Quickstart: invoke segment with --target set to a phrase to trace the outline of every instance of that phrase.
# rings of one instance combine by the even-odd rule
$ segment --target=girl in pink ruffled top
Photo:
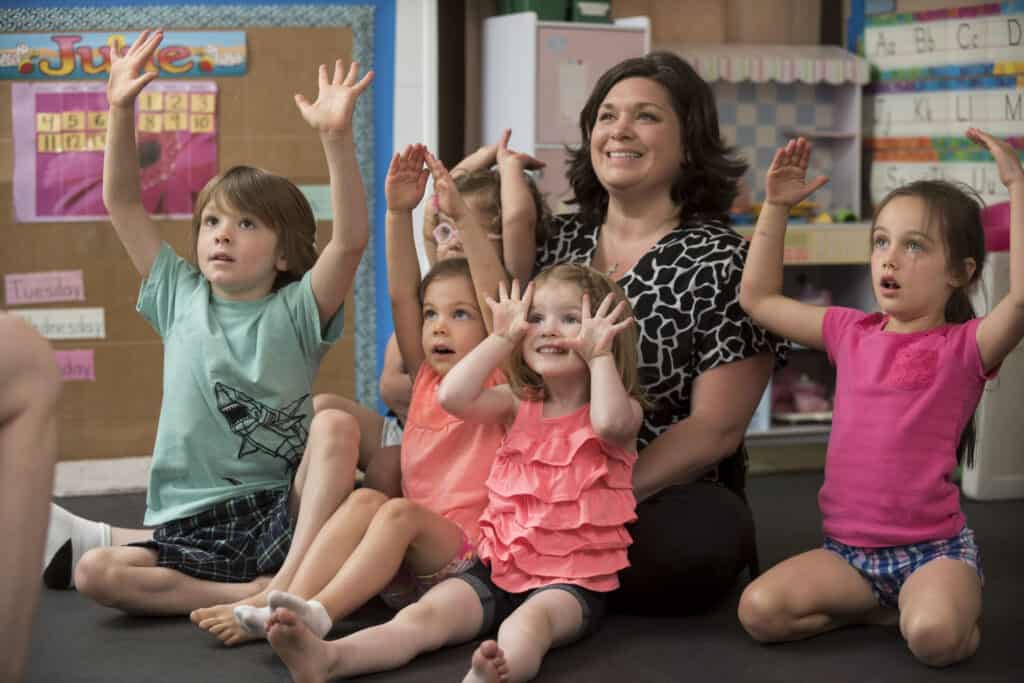
[[[628,566],[627,549],[632,540],[624,526],[635,519],[632,473],[643,411],[636,366],[636,333],[631,311],[621,289],[601,273],[582,265],[558,265],[542,272],[521,296],[517,281],[509,291],[501,283],[498,302],[488,298],[494,330],[445,375],[438,395],[445,410],[466,420],[507,426],[509,430],[487,478],[488,504],[480,519],[479,562],[466,572],[436,585],[418,602],[402,610],[391,621],[332,642],[319,641],[292,612],[277,610],[271,620],[270,641],[297,681],[318,681],[398,668],[420,654],[498,631],[497,640],[486,640],[475,651],[465,682],[506,682],[532,680],[549,648],[568,644],[593,632],[603,615],[606,594],[618,587],[617,572]],[[488,386],[488,377],[508,360],[510,385]]]
[[[1024,171],[1018,153],[1010,144],[971,127],[965,136],[991,153],[1011,202],[1010,289],[985,316],[976,317],[968,294],[982,273],[986,255],[980,203],[969,188],[940,180],[919,180],[894,190],[879,204],[871,229],[870,271],[879,312],[811,305],[782,294],[784,240],[789,209],[827,181],[825,177],[806,180],[811,146],[803,137],[778,149],[766,178],[766,196],[742,276],[740,304],[758,324],[779,335],[827,352],[837,372],[833,420],[825,467],[825,480],[818,497],[823,521],[824,545],[783,561],[752,582],[741,596],[737,612],[745,629],[756,641],[771,642],[805,639],[849,624],[897,624],[913,656],[930,667],[946,666],[972,656],[979,646],[983,578],[980,551],[960,507],[960,490],[951,476],[961,457],[971,466],[974,436],[972,418],[986,385],[1024,336]]]

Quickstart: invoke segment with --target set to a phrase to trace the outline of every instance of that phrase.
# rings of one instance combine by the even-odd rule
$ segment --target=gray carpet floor
[[[708,614],[663,620],[611,614],[595,637],[549,654],[538,681],[763,682],[819,681],[823,683],[1024,681],[1024,655],[1019,639],[1024,630],[1024,589],[1019,579],[1024,561],[1024,501],[978,503],[965,500],[964,507],[982,550],[986,580],[981,649],[971,660],[946,670],[932,670],[914,661],[894,627],[852,627],[803,642],[769,646],[756,645],[743,632],[734,614],[740,588]],[[265,642],[227,649],[191,625],[187,618],[137,618],[96,606],[73,592],[44,590],[34,628],[27,680],[35,682],[94,681],[170,682],[229,681],[263,682],[288,680],[287,671]],[[748,491],[755,514],[762,567],[768,567],[791,555],[821,544],[815,496],[822,479],[820,472],[751,477]],[[422,657],[402,670],[365,677],[361,680],[410,682],[461,681],[475,645],[467,644]],[[144,505],[142,495],[67,498],[60,501],[76,513],[122,525],[139,525]],[[372,603],[337,628],[332,637],[387,619],[389,612],[380,604]]]

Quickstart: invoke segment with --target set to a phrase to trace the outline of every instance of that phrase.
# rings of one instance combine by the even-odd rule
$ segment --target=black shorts
[[[509,593],[492,582],[490,568],[478,560],[469,570],[451,578],[460,579],[468,583],[478,595],[484,612],[483,622],[477,638],[493,634],[508,616],[533,595],[546,590],[563,590],[574,596],[579,603],[582,611],[582,622],[580,630],[570,642],[582,639],[594,633],[600,624],[606,609],[606,594],[593,591],[571,584],[563,583],[548,585],[521,593]]]
[[[280,490],[264,490],[219,503],[212,508],[188,517],[172,521],[155,529],[152,541],[131,544],[156,550],[158,555],[157,566],[171,568],[199,579],[223,582],[248,582],[261,575],[273,574],[282,566],[289,549],[293,530],[288,508],[289,492],[288,488]]]

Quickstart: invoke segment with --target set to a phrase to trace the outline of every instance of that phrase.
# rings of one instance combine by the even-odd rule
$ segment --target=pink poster
[[[77,349],[75,350],[61,350],[55,351],[57,363],[64,381],[95,381],[94,349]]]
[[[102,200],[102,170],[106,133],[107,106],[104,83],[16,83],[11,85],[15,152],[14,185],[15,214],[17,222],[36,222],[102,220],[107,216]],[[217,170],[216,123],[216,83],[204,81],[160,81],[150,84],[137,99],[136,122],[143,203],[150,215],[174,218],[190,218],[194,198]]]

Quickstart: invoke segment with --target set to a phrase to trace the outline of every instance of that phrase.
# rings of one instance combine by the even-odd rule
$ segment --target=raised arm
[[[591,304],[588,295],[584,294],[581,309],[581,323],[578,337],[563,340],[561,345],[577,353],[587,364],[590,370],[590,419],[595,432],[604,439],[629,449],[634,449],[643,416],[641,405],[627,393],[615,363],[611,348],[616,335],[635,323],[630,316],[622,319],[626,303],[620,300],[613,309],[614,295],[608,294],[593,315],[590,314]]]
[[[397,337],[393,334],[386,345],[379,386],[380,396],[385,405],[395,413],[403,421],[407,418],[412,390],[412,378],[405,369],[397,342]]]
[[[496,157],[501,181],[500,185],[502,226],[503,261],[510,275],[524,283],[530,280],[536,256],[536,231],[539,218],[525,170],[543,168],[544,163],[526,154],[513,151],[507,147],[512,131],[507,128],[496,147]]]
[[[351,122],[357,99],[373,80],[373,71],[369,72],[357,81],[358,63],[352,61],[346,75],[340,58],[335,64],[333,76],[329,81],[327,65],[320,65],[318,98],[311,104],[302,94],[296,94],[294,99],[304,119],[319,132],[329,172],[333,221],[331,238],[321,252],[312,270],[312,290],[323,324],[336,314],[349,292],[360,260],[369,240],[368,210],[366,196],[355,154]]]
[[[1010,194],[1010,284],[1008,293],[979,325],[977,331],[977,341],[984,369],[990,370],[997,366],[1017,345],[1024,336],[1024,172],[1017,151],[1007,143],[975,128],[967,130],[967,137],[978,144],[986,147],[995,159],[1000,177]]]
[[[503,282],[499,284],[499,300],[488,297],[486,302],[492,313],[495,330],[446,373],[439,389],[438,398],[443,408],[451,414],[473,421],[511,424],[515,417],[519,402],[506,384],[484,390],[485,382],[494,369],[503,363],[521,341],[528,328],[527,315],[532,301],[533,287],[531,282],[520,299],[519,281],[513,281],[510,293]]]
[[[463,249],[470,267],[471,275],[487,329],[492,330],[491,313],[486,301],[498,292],[498,284],[507,281],[497,250],[492,240],[488,238],[485,228],[478,223],[473,212],[468,207],[455,186],[454,182],[442,163],[431,154],[426,151],[426,162],[434,181],[434,188],[440,210],[449,216],[459,225]]]
[[[826,308],[803,303],[782,295],[784,243],[788,217],[791,208],[828,181],[823,175],[810,182],[805,181],[812,146],[803,138],[798,138],[777,150],[766,178],[766,198],[757,222],[743,272],[739,300],[742,307],[755,322],[772,332],[813,348],[823,348],[822,329]]]
[[[428,172],[424,167],[425,147],[421,145],[410,145],[401,153],[393,156],[385,183],[385,193],[388,206],[386,217],[386,255],[389,291],[396,339],[404,367],[411,377],[415,377],[424,358],[422,343],[422,312],[419,297],[420,273],[413,235],[412,211],[422,198],[425,189]]]
[[[138,154],[135,134],[134,105],[139,92],[159,74],[155,71],[145,71],[163,37],[163,32],[145,30],[122,56],[116,48],[111,50],[111,66],[107,89],[109,107],[107,137],[103,166],[103,199],[116,232],[138,272],[146,278],[160,249],[161,241],[157,225],[148,215],[142,202],[139,174]]]

